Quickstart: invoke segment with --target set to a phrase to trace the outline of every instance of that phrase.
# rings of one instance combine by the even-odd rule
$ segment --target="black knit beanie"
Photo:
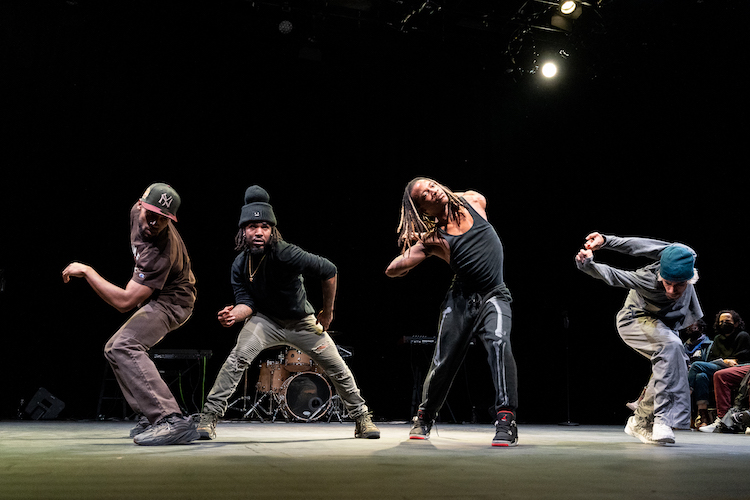
[[[239,221],[239,227],[243,227],[247,224],[255,221],[266,222],[273,226],[277,225],[277,221],[272,207],[268,202],[270,198],[268,193],[264,189],[257,185],[253,185],[246,189],[244,200],[246,202],[241,211],[241,215]]]

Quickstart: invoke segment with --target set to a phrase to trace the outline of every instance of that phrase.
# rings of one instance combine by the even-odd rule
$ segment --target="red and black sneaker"
[[[518,445],[518,434],[515,416],[514,412],[505,410],[503,410],[497,413],[497,421],[495,422],[496,432],[495,436],[492,442],[492,447],[510,447]]]
[[[409,439],[425,440],[429,439],[430,431],[433,424],[433,419],[428,418],[424,410],[419,410],[417,416],[413,417],[412,422],[412,426],[409,433]]]

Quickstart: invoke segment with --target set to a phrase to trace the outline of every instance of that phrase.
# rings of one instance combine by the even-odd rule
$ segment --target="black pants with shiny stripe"
[[[515,412],[518,404],[516,364],[511,350],[510,335],[512,318],[510,304],[501,293],[490,293],[484,296],[477,293],[466,294],[454,286],[448,292],[441,308],[441,314],[434,354],[423,387],[422,399],[419,409],[423,411],[429,419],[434,419],[445,402],[452,383],[467,353],[471,340],[476,337],[485,347],[495,389],[495,411],[508,410]]]

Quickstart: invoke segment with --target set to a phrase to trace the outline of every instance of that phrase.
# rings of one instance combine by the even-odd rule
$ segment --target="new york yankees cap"
[[[177,192],[170,186],[164,183],[154,183],[147,188],[141,197],[140,200],[144,208],[167,217],[176,222],[177,222],[176,213],[181,203],[181,199]]]

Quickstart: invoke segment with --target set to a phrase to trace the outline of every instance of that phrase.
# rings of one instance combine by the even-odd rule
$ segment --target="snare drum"
[[[299,350],[289,346],[285,354],[284,365],[287,371],[292,372],[319,372],[318,366],[312,359],[310,356]]]

